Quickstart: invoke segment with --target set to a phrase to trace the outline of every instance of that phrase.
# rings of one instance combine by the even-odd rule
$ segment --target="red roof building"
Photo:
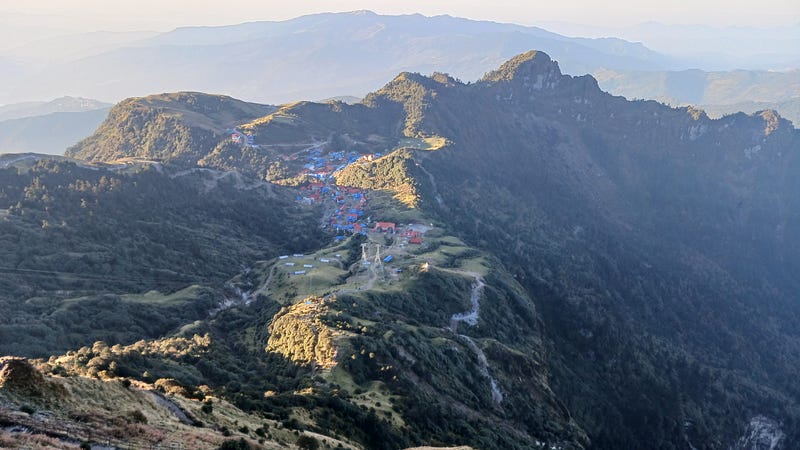
[[[419,245],[423,243],[422,238],[418,237],[414,237],[408,240],[410,244],[415,244]]]
[[[393,234],[396,230],[396,225],[395,223],[387,222],[377,222],[374,228],[377,232],[378,231],[382,232],[391,230]]]

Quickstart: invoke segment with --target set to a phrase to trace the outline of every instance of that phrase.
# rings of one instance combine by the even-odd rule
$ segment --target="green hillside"
[[[298,210],[285,191],[257,184],[243,186],[240,179],[211,171],[181,172],[159,166],[134,166],[126,171],[87,168],[44,158],[24,172],[13,166],[0,171],[0,303],[7,312],[0,321],[0,353],[40,357],[103,339],[115,342],[131,342],[141,338],[161,336],[191,320],[202,318],[232,293],[224,290],[224,283],[256,260],[317,246],[321,238],[313,211]],[[165,295],[124,296],[125,293],[143,294],[154,289]]]
[[[229,97],[190,92],[182,92],[128,99],[115,106],[109,113],[108,117],[93,136],[88,137],[66,151],[66,156],[82,159],[107,161],[129,157],[145,158],[167,161],[174,160],[188,162],[211,150],[224,138],[226,129],[240,122],[266,114],[275,109],[269,106],[243,102]]]

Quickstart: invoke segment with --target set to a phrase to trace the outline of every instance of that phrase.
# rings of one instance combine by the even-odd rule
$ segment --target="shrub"
[[[139,410],[134,410],[129,413],[129,416],[134,423],[147,424],[148,421],[146,416]]]
[[[250,446],[242,437],[238,440],[226,440],[219,446],[217,450],[251,450]]]
[[[311,436],[305,435],[301,435],[297,440],[297,445],[300,449],[305,450],[318,450],[320,446],[319,441],[315,438]]]

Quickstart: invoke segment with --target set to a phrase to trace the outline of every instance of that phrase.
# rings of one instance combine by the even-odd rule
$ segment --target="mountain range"
[[[89,135],[105,120],[111,105],[91,99],[64,97],[47,102],[30,102],[0,106],[0,153],[35,152],[50,154],[62,154],[65,149]]]
[[[792,102],[784,115],[794,120],[798,95],[795,72],[774,73],[798,68],[796,62],[748,54],[749,67],[705,63],[710,57],[688,59],[680,55],[656,52],[640,43],[614,38],[583,38],[560,35],[541,28],[456,18],[448,16],[425,17],[421,15],[387,16],[365,11],[348,13],[315,14],[280,22],[255,22],[219,27],[186,27],[163,33],[96,33],[40,40],[0,52],[1,82],[10,87],[0,99],[0,103],[24,101],[33,98],[51,98],[68,94],[117,101],[127,97],[186,90],[225,94],[252,101],[275,104],[303,99],[310,100],[345,95],[361,96],[380,87],[388,79],[402,71],[428,73],[439,70],[466,81],[475,80],[510,57],[531,48],[543,49],[559,61],[563,71],[572,74],[595,73],[604,89],[629,98],[664,99],[677,106],[693,103],[696,97],[717,98],[734,85],[741,100],[734,103],[769,102],[777,106]],[[688,74],[695,79],[714,79],[714,82],[670,85],[669,92],[664,92],[663,80],[684,79],[688,69],[717,69],[724,66],[751,70]],[[788,32],[770,34],[782,56],[797,44]],[[727,99],[722,103],[703,103],[727,113],[738,112]],[[664,26],[643,35],[665,36]],[[40,55],[52,54],[55,47],[60,60],[43,59]],[[697,36],[700,31],[681,30],[689,36]],[[788,96],[782,80],[791,80]],[[640,77],[642,71],[652,72],[649,77]]]
[[[58,157],[7,155],[0,162],[0,249],[6,262],[0,299],[14,317],[0,319],[2,351],[30,358],[0,360],[0,419],[29,432],[0,434],[14,444],[35,437],[59,445],[99,442],[144,445],[180,440],[204,449],[217,446],[394,448],[467,445],[473,448],[673,448],[790,449],[800,438],[796,374],[800,367],[800,340],[796,332],[800,231],[797,200],[800,132],[773,110],[712,119],[699,109],[618,97],[602,91],[593,76],[567,76],[545,52],[531,51],[519,54],[470,84],[445,74],[401,73],[357,104],[297,102],[274,107],[196,91],[128,99],[116,105],[96,132]]]
[[[772,71],[796,68],[800,62],[797,57],[800,52],[800,23],[781,26],[760,27],[746,26],[715,26],[695,24],[669,24],[651,21],[631,26],[615,27],[544,21],[539,23],[542,27],[565,35],[594,37],[613,36],[634,42],[642,42],[648,47],[658,52],[671,55],[694,67],[712,71],[724,71],[742,69],[748,69]]]

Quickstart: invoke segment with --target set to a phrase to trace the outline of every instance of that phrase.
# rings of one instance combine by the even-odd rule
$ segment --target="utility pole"
[[[376,267],[381,266],[382,262],[380,250],[381,244],[377,242],[376,247],[376,253],[374,261],[374,263]]]

